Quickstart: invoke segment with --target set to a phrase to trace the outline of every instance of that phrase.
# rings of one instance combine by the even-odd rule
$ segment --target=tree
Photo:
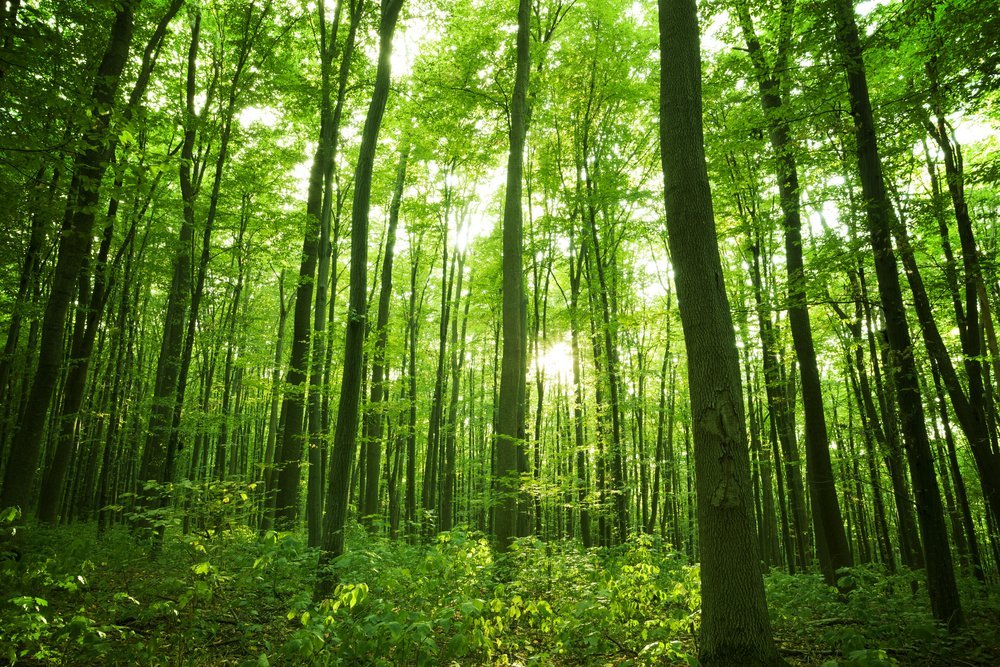
[[[803,258],[798,168],[781,91],[789,86],[781,80],[787,76],[794,0],[786,0],[781,7],[779,44],[773,65],[769,64],[753,26],[746,2],[737,2],[738,17],[756,77],[760,100],[768,127],[770,142],[773,151],[783,220],[788,281],[788,316],[800,372],[805,419],[806,453],[812,513],[821,568],[828,583],[835,584],[837,570],[853,565],[844,530],[831,462],[821,385],[806,294],[806,279]]]
[[[374,161],[379,134],[390,88],[392,40],[403,0],[382,0],[379,27],[379,54],[375,85],[365,122],[361,147],[355,173],[355,185],[352,214],[350,298],[349,302],[343,370],[337,423],[330,460],[330,480],[320,562],[321,574],[316,593],[327,596],[332,590],[333,577],[323,569],[344,552],[350,476],[355,451],[360,408],[362,360],[366,329],[367,301],[368,223]]]
[[[892,243],[892,228],[898,224],[886,192],[860,40],[851,0],[837,0],[834,6],[837,44],[845,63],[851,114],[855,123],[857,160],[865,202],[865,211],[870,243],[875,256],[875,266],[891,358],[891,371],[902,422],[903,435],[916,499],[920,531],[923,543],[929,596],[935,617],[954,629],[963,624],[963,614],[955,580],[941,501],[926,429],[917,371]]]
[[[33,484],[48,413],[56,383],[63,364],[63,344],[67,314],[79,273],[91,252],[92,232],[103,177],[113,154],[115,142],[109,135],[119,87],[128,58],[138,0],[124,0],[116,12],[109,34],[109,40],[95,77],[91,97],[92,120],[85,132],[81,150],[74,157],[73,174],[60,237],[56,269],[45,310],[37,365],[31,388],[31,397],[15,431],[15,445],[7,463],[0,506],[21,506],[23,511],[29,511]]]
[[[499,396],[499,416],[495,437],[496,459],[495,475],[499,495],[494,506],[494,532],[498,551],[503,553],[508,550],[516,534],[520,483],[518,457],[522,442],[527,364],[527,328],[522,255],[523,249],[522,179],[524,143],[527,130],[527,98],[530,64],[530,0],[519,0],[517,17],[515,82],[510,105],[509,148],[503,216],[503,295],[502,339],[503,347]]]
[[[660,48],[660,135],[667,228],[676,275],[677,296],[686,346],[695,453],[702,583],[702,622],[700,660],[704,665],[780,665],[772,637],[760,568],[750,497],[750,478],[738,355],[717,241],[704,150],[701,104],[701,64],[696,4],[691,0],[661,0],[659,4]]]

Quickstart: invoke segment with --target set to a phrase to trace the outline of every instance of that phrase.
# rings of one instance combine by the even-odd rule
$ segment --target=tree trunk
[[[382,405],[387,399],[388,392],[384,385],[386,348],[388,339],[389,308],[392,296],[392,277],[395,241],[402,195],[404,190],[409,148],[408,140],[404,138],[397,171],[395,185],[390,205],[384,258],[381,273],[377,318],[374,331],[376,338],[372,358],[372,374],[369,403],[366,414],[364,428],[367,445],[367,469],[368,477],[365,496],[362,501],[359,513],[362,519],[378,513],[378,476],[381,454],[382,426],[384,422],[384,409]]]
[[[521,438],[527,364],[526,335],[527,331],[523,271],[522,173],[528,109],[527,98],[530,63],[530,0],[518,0],[518,28],[516,38],[516,64],[515,81],[510,106],[509,149],[503,223],[503,293],[502,320],[503,346],[498,409],[499,415],[495,437],[497,498],[494,508],[494,531],[498,552],[504,553],[508,551],[517,531],[519,480],[518,453],[524,447]]]
[[[836,573],[840,568],[852,566],[852,560],[844,529],[829,452],[829,441],[824,412],[822,392],[807,303],[802,242],[798,175],[796,158],[781,94],[781,77],[786,59],[787,40],[781,39],[776,66],[783,67],[780,73],[768,64],[752,24],[748,7],[741,1],[738,11],[749,55],[755,70],[760,100],[768,127],[770,142],[774,155],[780,205],[782,209],[788,281],[788,314],[795,352],[800,370],[805,426],[807,472],[813,521],[821,569],[828,584],[836,585]],[[784,2],[783,26],[790,23],[792,10],[789,2]]]
[[[885,316],[896,395],[900,410],[904,438],[917,504],[917,511],[924,550],[929,595],[934,616],[954,630],[963,624],[963,615],[955,581],[943,512],[928,439],[915,362],[891,239],[891,230],[897,224],[886,194],[861,46],[851,0],[839,0],[835,5],[836,39],[846,65],[850,106],[857,135],[857,153],[870,239],[873,250],[880,295]]]
[[[579,339],[580,333],[579,297],[583,267],[586,258],[578,255],[572,234],[570,240],[570,315],[573,385],[574,386],[573,415],[574,448],[576,453],[576,481],[579,510],[581,539],[585,548],[593,546],[588,496],[589,492],[587,474],[588,468],[583,409],[584,403],[581,352]]]
[[[781,663],[773,642],[755,538],[750,497],[750,476],[736,342],[723,278],[705,159],[701,112],[701,64],[696,6],[694,0],[660,0],[660,145],[665,187],[666,220],[687,354],[698,495],[699,540],[701,545],[702,607],[700,662],[705,665],[776,665]]]
[[[330,460],[330,477],[317,593],[324,597],[332,591],[333,579],[325,568],[344,552],[344,529],[347,517],[350,476],[356,445],[362,375],[361,371],[367,312],[367,271],[369,210],[375,152],[390,88],[391,48],[394,31],[403,0],[383,0],[379,30],[379,55],[375,86],[365,122],[354,181],[355,187],[352,210],[351,264],[349,310],[346,327],[345,352],[337,423]]]
[[[765,389],[773,429],[777,437],[784,463],[784,484],[786,488],[791,517],[790,531],[797,563],[790,561],[790,568],[797,566],[805,568],[809,566],[808,527],[798,448],[789,408],[785,395],[778,356],[775,348],[778,335],[764,298],[764,285],[761,273],[761,241],[755,238],[752,243],[752,256],[751,277],[753,282],[762,351]]]
[[[43,318],[37,364],[26,409],[19,419],[5,473],[0,506],[20,506],[24,514],[30,511],[33,485],[50,404],[63,365],[65,325],[68,310],[76,288],[77,278],[90,250],[93,226],[103,176],[113,154],[116,142],[109,137],[109,129],[122,73],[127,62],[138,0],[124,0],[116,12],[108,43],[96,75],[90,98],[92,110],[91,123],[84,136],[83,149],[74,158],[73,174],[59,244],[55,270]]]

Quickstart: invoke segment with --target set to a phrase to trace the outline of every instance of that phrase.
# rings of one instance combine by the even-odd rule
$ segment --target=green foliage
[[[459,529],[438,535],[432,543],[412,544],[374,538],[355,525],[349,529],[348,542],[356,546],[331,565],[337,585],[328,599],[313,599],[317,557],[297,534],[247,530],[169,530],[160,549],[136,542],[126,530],[111,530],[98,539],[91,525],[68,525],[57,530],[30,525],[20,531],[24,557],[0,562],[0,656],[10,663],[75,664],[402,665],[486,664],[499,665],[695,665],[701,606],[699,568],[652,536],[641,535],[616,548],[585,550],[567,541],[518,540],[503,561],[496,561],[484,535]],[[984,595],[973,581],[965,582],[971,629],[949,640],[931,618],[924,595],[912,592],[923,580],[919,573],[889,575],[868,565],[844,571],[853,588],[843,597],[817,574],[788,575],[774,570],[765,579],[776,638],[792,662],[859,667],[910,664],[926,655],[932,664],[947,664],[957,656],[979,665],[996,660],[998,647],[982,642],[1000,607],[997,594]]]

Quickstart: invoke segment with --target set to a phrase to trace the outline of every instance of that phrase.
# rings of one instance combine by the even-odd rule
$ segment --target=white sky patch
[[[398,25],[393,36],[390,59],[392,76],[396,78],[407,78],[412,74],[413,66],[417,58],[426,44],[436,42],[440,37],[437,31],[424,16],[415,15],[410,17],[403,23]],[[378,65],[379,47],[378,40],[371,40],[365,47],[366,55],[373,65]]]
[[[654,245],[645,249],[646,253],[643,263],[644,277],[639,288],[643,299],[648,303],[665,297],[668,291],[669,285],[673,278],[673,270],[663,251]],[[640,258],[643,258],[643,250],[641,247],[638,252]]]
[[[398,28],[393,40],[393,50],[391,56],[392,74],[397,77],[409,77],[412,73],[413,65],[425,44],[435,42],[439,39],[439,35],[425,17],[416,15],[408,18],[406,22]]]
[[[238,119],[242,127],[249,127],[255,124],[260,124],[270,129],[274,129],[280,121],[280,112],[276,109],[272,107],[262,107],[253,106],[243,109],[239,114]]]
[[[730,49],[731,48],[720,39],[721,35],[727,28],[730,21],[730,16],[728,10],[722,10],[714,15],[711,22],[705,28],[701,36],[700,44],[702,52],[710,54],[719,53]]]
[[[842,237],[847,238],[849,229],[841,220],[839,208],[833,200],[822,201],[822,206],[816,206],[817,202],[809,202],[810,211],[808,217],[810,235],[814,237],[822,237],[828,228]]]
[[[953,114],[948,120],[954,130],[955,138],[960,146],[965,147],[979,144],[990,143],[1000,146],[1000,128],[981,116],[973,115],[963,116],[959,114]],[[923,141],[915,142],[912,149],[914,156],[920,160],[922,165],[926,156],[925,146],[931,157],[939,164],[943,162],[943,154],[936,142],[928,138]],[[922,185],[929,191],[931,186],[925,169],[921,169],[918,174],[918,178]]]
[[[952,120],[955,127],[955,134],[959,144],[966,145],[978,143],[991,140],[1000,142],[1000,128],[990,123],[981,117],[973,115],[960,117]]]
[[[308,191],[313,155],[316,149],[316,145],[312,143],[307,146],[303,161],[295,166],[292,170],[291,174],[294,185],[294,190],[297,200],[306,201]]]
[[[646,26],[646,17],[647,13],[643,3],[635,0],[625,13],[626,16],[640,26]]]
[[[197,92],[194,98],[194,114],[200,114],[206,103],[207,99],[207,94],[205,91]]]
[[[879,7],[890,3],[893,0],[864,0],[856,5],[856,13],[861,16],[867,16],[872,12]]]

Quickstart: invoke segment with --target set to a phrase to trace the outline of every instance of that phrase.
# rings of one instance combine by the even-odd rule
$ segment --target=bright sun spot
[[[538,365],[542,370],[547,380],[551,382],[559,382],[568,383],[572,377],[573,364],[572,347],[567,341],[563,340],[550,344],[543,349],[538,361]],[[531,363],[531,368],[533,373],[535,365]]]

